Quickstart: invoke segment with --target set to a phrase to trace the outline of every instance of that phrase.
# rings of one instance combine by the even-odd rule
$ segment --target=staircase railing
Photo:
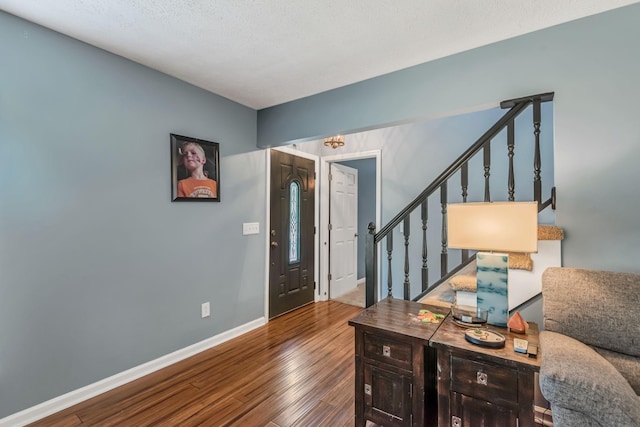
[[[541,211],[551,205],[555,210],[555,188],[552,188],[550,198],[543,202],[542,195],[540,141],[541,117],[541,103],[553,100],[554,93],[545,93],[506,101],[499,105],[504,109],[510,108],[496,123],[447,168],[412,201],[381,229],[376,233],[374,223],[370,223],[366,243],[366,307],[372,306],[376,302],[380,284],[378,274],[378,262],[379,248],[384,239],[386,244],[387,296],[393,296],[393,232],[397,227],[402,226],[404,253],[404,266],[403,299],[418,300],[449,278],[475,259],[475,254],[470,255],[468,250],[462,250],[459,263],[449,269],[449,254],[447,248],[447,207],[449,182],[455,176],[459,174],[462,202],[467,203],[469,180],[469,162],[473,159],[481,156],[484,186],[484,202],[492,201],[491,174],[491,144],[493,139],[506,128],[507,134],[507,154],[508,158],[507,193],[505,197],[508,201],[515,201],[514,149],[515,145],[515,120],[532,104],[532,114],[534,142],[533,165],[533,196]],[[429,205],[430,197],[437,197],[437,191],[439,196],[441,219],[441,239],[440,272],[435,280],[430,281],[430,274],[427,239]],[[410,215],[419,208],[422,227],[422,243],[420,247],[422,261],[421,270],[421,292],[417,295],[411,296],[410,265],[410,240],[411,228]]]

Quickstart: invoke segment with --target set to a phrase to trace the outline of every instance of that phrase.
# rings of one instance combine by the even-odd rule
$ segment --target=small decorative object
[[[487,321],[488,315],[488,311],[481,308],[463,305],[453,305],[451,308],[451,312],[455,323],[459,324],[463,326],[468,326],[472,327],[480,325],[484,325]]]
[[[513,341],[514,351],[519,353],[526,354],[527,352],[528,346],[529,344],[527,340],[520,339],[516,338],[515,337]]]
[[[345,145],[345,140],[344,136],[340,135],[330,137],[324,139],[324,145],[331,148],[336,149]]]
[[[529,327],[528,323],[524,320],[517,310],[508,321],[507,326],[511,332],[521,334],[525,334]]]
[[[498,333],[490,330],[479,328],[468,329],[465,333],[465,339],[473,344],[484,347],[497,348],[503,348],[505,345],[505,337]]]
[[[219,143],[173,134],[170,135],[171,147],[172,181],[172,201],[207,201],[220,202],[220,196]]]
[[[441,322],[445,317],[444,315],[436,313],[434,313],[429,310],[425,309],[421,309],[417,315],[417,319],[421,321],[423,323],[430,323],[437,324]]]

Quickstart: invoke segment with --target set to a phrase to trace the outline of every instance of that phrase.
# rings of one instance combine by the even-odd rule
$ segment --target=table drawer
[[[365,357],[376,360],[411,371],[412,369],[412,347],[411,343],[403,342],[390,339],[383,336],[365,334],[364,339],[364,353]]]
[[[469,396],[500,404],[517,405],[518,387],[518,375],[516,370],[483,362],[473,361],[452,356],[451,359],[451,381],[452,391],[458,392],[463,394]]]

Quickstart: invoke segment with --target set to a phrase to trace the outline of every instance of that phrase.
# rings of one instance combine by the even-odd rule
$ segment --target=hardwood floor
[[[255,330],[173,365],[48,417],[30,425],[51,427],[66,426],[256,426],[280,427],[299,426],[354,426],[354,331],[346,322],[363,309],[331,301],[312,304],[282,316]]]

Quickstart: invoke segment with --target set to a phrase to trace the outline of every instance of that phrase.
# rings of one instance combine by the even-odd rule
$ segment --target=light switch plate
[[[253,223],[243,223],[243,235],[248,235],[259,234],[259,225],[258,221]]]
[[[208,302],[206,302],[201,305],[201,317],[204,318],[209,317],[210,315],[210,303]]]

